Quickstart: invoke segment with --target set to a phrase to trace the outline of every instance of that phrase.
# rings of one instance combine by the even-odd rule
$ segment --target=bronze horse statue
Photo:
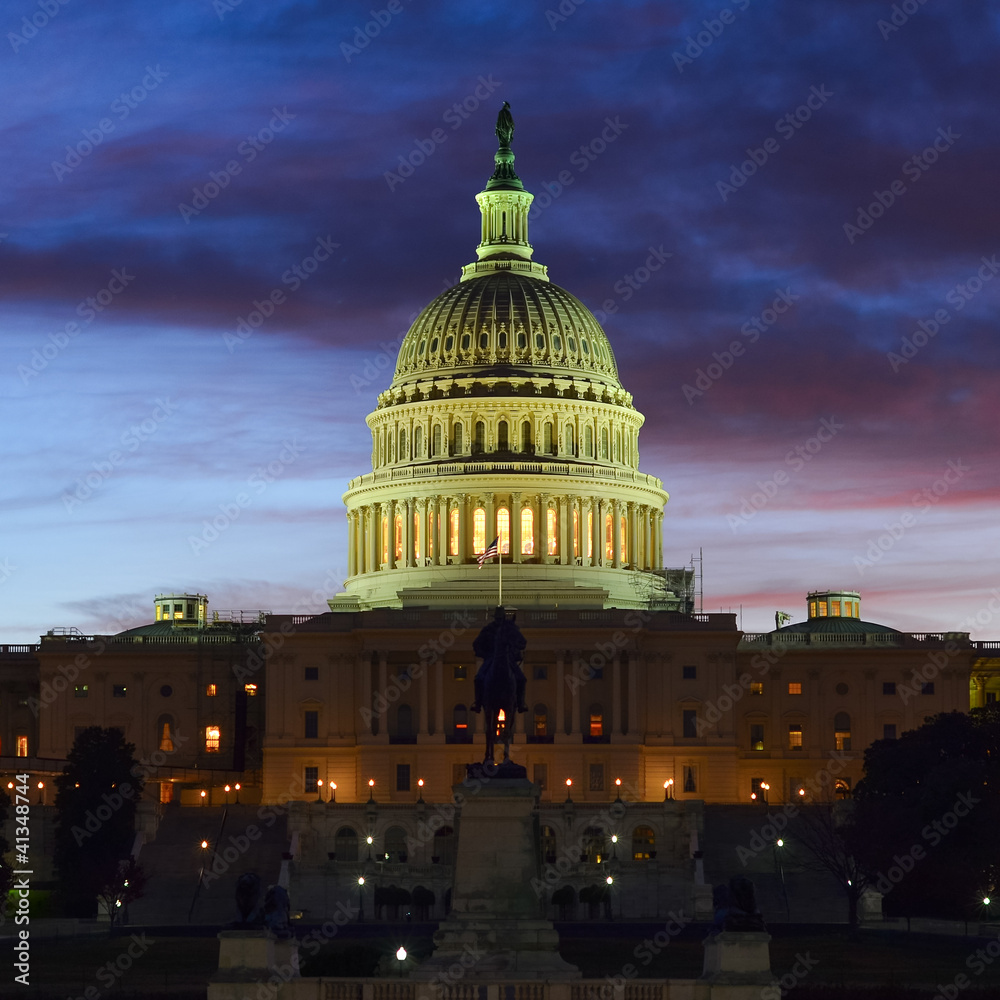
[[[509,746],[514,731],[515,713],[527,711],[524,702],[525,677],[520,666],[526,641],[512,618],[508,620],[503,607],[497,607],[493,620],[484,627],[473,644],[474,652],[484,660],[475,678],[475,702],[471,707],[473,712],[485,711],[486,747],[484,762],[495,762],[495,746],[499,739],[503,744],[504,750],[503,761],[510,761]]]

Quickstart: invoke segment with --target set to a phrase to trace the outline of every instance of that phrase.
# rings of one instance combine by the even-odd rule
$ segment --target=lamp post
[[[566,803],[572,803],[571,795],[572,779],[568,777],[565,782],[567,789],[567,796]]]
[[[673,800],[674,779],[671,778],[664,781],[663,788],[664,786],[664,801],[669,801]]]
[[[418,802],[423,803],[422,793],[424,785],[424,781],[422,778],[418,780],[417,784],[418,786]]]
[[[231,786],[227,783],[224,788],[226,798],[225,799],[226,805],[230,804],[229,803],[229,794],[231,790]]]
[[[234,785],[236,795],[235,804],[240,804],[239,793],[242,785],[238,782]]]
[[[206,790],[201,790],[200,795],[202,806],[207,806],[208,803],[207,798],[207,794]]]
[[[374,800],[373,797],[374,779],[369,779],[368,783],[369,787],[369,797],[368,802],[373,804]]]
[[[337,785],[335,782],[331,782],[330,785],[331,792],[330,803],[336,803],[336,795]]]
[[[323,787],[323,779],[317,779],[317,803],[323,803],[322,785]]]
[[[616,797],[614,801],[617,803],[621,802],[620,792],[621,782],[620,778],[615,778],[616,792]]]
[[[369,834],[366,838],[366,842],[368,846],[368,861],[371,862],[372,860],[372,853],[373,837]]]
[[[399,963],[398,969],[400,979],[402,976],[402,968],[407,956],[406,947],[400,946],[395,956]]]
[[[357,882],[359,890],[359,922],[363,922],[363,895],[365,880],[363,875],[358,877]]]

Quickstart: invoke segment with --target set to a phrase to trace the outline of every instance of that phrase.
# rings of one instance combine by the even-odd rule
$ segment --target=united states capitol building
[[[825,590],[805,594],[802,621],[762,634],[742,633],[733,615],[698,612],[693,570],[664,567],[666,493],[660,480],[640,469],[641,415],[620,380],[611,343],[591,312],[536,262],[527,227],[532,199],[516,174],[502,112],[493,173],[478,196],[479,242],[459,281],[422,310],[401,344],[394,374],[367,420],[372,436],[371,467],[351,480],[345,494],[349,576],[318,616],[213,614],[203,593],[159,594],[151,623],[110,637],[49,633],[35,646],[0,648],[0,766],[12,774],[29,766],[44,778],[58,772],[77,732],[89,725],[119,726],[150,766],[144,834],[152,846],[163,817],[236,802],[284,811],[294,900],[315,915],[357,896],[364,871],[382,888],[380,907],[444,912],[461,805],[466,764],[482,756],[482,717],[470,711],[477,665],[471,644],[501,598],[526,637],[527,712],[519,717],[511,754],[538,787],[539,897],[551,906],[613,907],[628,916],[665,914],[671,906],[709,906],[699,873],[706,850],[705,808],[847,796],[860,778],[865,747],[917,726],[929,715],[994,702],[1000,689],[1000,642],[972,642],[966,633],[906,633],[863,619],[857,591]],[[608,872],[627,890],[612,904],[600,890]],[[496,537],[500,556],[480,568],[479,557]]]

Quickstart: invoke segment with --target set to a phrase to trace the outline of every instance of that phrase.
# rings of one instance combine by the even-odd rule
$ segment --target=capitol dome
[[[662,554],[662,518],[667,496],[659,479],[639,471],[638,434],[644,420],[620,382],[613,351],[598,321],[580,300],[548,280],[547,268],[535,262],[528,238],[528,214],[533,198],[515,174],[509,141],[514,127],[505,105],[498,122],[494,173],[476,198],[482,218],[477,260],[463,268],[461,282],[436,297],[419,315],[401,343],[394,378],[367,419],[372,435],[372,470],[352,480],[344,497],[349,527],[348,572],[344,593],[329,601],[334,611],[406,606],[491,607],[501,600],[519,606],[582,608],[629,607],[684,609],[666,585]],[[479,557],[496,537],[500,556],[480,570]]]
[[[594,383],[594,392],[602,392],[606,387],[621,390],[613,352],[605,334],[590,311],[574,295],[536,275],[519,273],[513,259],[506,268],[498,260],[486,274],[460,283],[439,295],[416,319],[401,345],[392,389],[423,378],[461,373],[480,368],[511,369],[512,378],[541,377],[548,373],[583,374]]]

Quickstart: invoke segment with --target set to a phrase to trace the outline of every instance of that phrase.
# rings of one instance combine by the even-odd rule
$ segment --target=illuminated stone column
[[[612,557],[612,564],[614,568],[621,568],[621,512],[618,500],[614,500],[611,505],[612,525],[612,544],[613,550]]]
[[[518,563],[522,562],[521,549],[521,493],[511,493],[511,528],[510,532],[511,542],[511,562]]]
[[[654,569],[660,569],[663,565],[663,512],[658,510],[655,514],[655,528],[656,542],[655,547],[656,561]]]
[[[605,502],[599,498],[594,511],[594,565],[603,566],[606,559],[606,547]]]
[[[435,554],[435,560],[438,565],[446,565],[448,554],[448,539],[450,504],[448,498],[438,496],[436,503],[438,519],[437,526],[437,542]]]
[[[348,576],[352,576],[356,574],[357,570],[356,566],[357,526],[357,516],[356,512],[350,512],[347,519],[348,523]]]
[[[428,549],[427,543],[429,535],[427,529],[428,506],[429,506],[428,500],[419,498],[416,502],[416,512],[418,527],[416,542],[416,550],[419,554],[419,561],[418,565],[422,566],[426,564]]]
[[[588,520],[588,516],[591,512],[592,508],[592,502],[586,499],[581,503],[580,512],[580,545],[581,563],[584,567],[592,565],[592,557],[588,553],[588,546],[592,544]]]
[[[468,540],[468,520],[470,516],[470,512],[467,506],[467,494],[458,494],[456,498],[456,503],[459,512],[458,523],[458,560],[460,564],[466,561],[469,549]]]
[[[549,506],[550,498],[546,495],[540,495],[538,499],[539,512],[538,525],[539,550],[540,562],[547,563],[551,561],[548,552],[548,519],[547,515]]]
[[[629,501],[627,505],[628,543],[627,547],[628,563],[635,568],[639,568],[638,507],[636,503]]]
[[[414,521],[415,503],[412,498],[408,498],[405,502],[403,526],[403,559],[405,567],[410,568],[415,567],[415,552]]]

